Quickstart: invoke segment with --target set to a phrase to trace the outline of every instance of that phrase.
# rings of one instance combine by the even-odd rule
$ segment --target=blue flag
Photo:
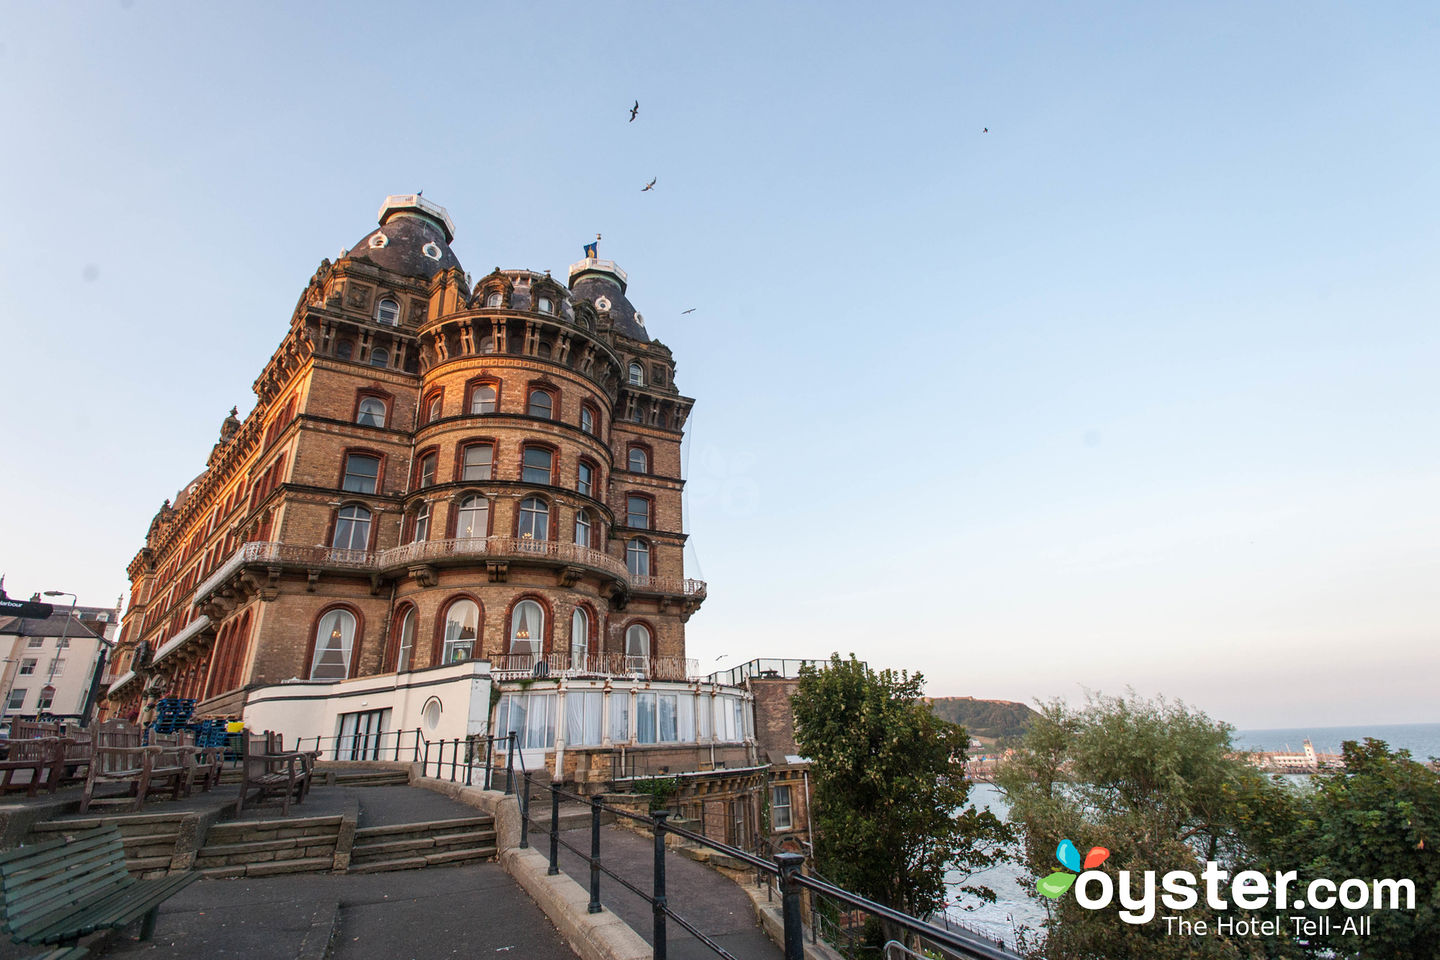
[[[597,256],[598,241],[590,243],[584,245],[585,257],[588,259],[595,259]]]

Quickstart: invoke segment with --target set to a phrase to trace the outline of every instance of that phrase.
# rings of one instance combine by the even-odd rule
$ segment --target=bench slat
[[[44,889],[38,891],[22,890],[23,895],[8,898],[6,909],[9,925],[13,927],[24,926],[58,909],[65,910],[76,904],[99,896],[113,889],[123,889],[133,882],[123,862],[109,864],[89,876],[81,877],[71,872],[51,878]]]
[[[79,911],[27,932],[23,939],[31,941],[57,942],[88,934],[102,928],[121,927],[138,918],[181,889],[201,878],[197,872],[186,872],[146,881],[139,881],[100,900],[87,904]]]
[[[17,858],[7,863],[0,864],[0,876],[7,882],[27,880],[31,875],[51,870],[57,864],[83,862],[93,859],[98,860],[109,859],[109,847],[124,845],[119,835],[95,835],[93,831],[85,831],[72,840],[60,840],[56,846],[42,845],[49,849],[29,848],[36,851],[33,856],[23,859]]]

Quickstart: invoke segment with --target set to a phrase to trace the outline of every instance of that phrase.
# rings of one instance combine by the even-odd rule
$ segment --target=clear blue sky
[[[711,598],[689,624],[690,652],[704,663],[853,651],[877,664],[924,669],[931,693],[1021,699],[1134,689],[1181,698],[1243,727],[1440,720],[1435,694],[1440,630],[1436,312],[1440,255],[1440,9],[1428,4],[821,4],[207,5],[140,1],[83,4],[0,3],[1,326],[6,373],[0,380],[0,562],[12,595],[59,588],[110,603],[159,503],[199,472],[229,406],[242,408],[314,267],[367,233],[383,195],[420,189],[453,213],[460,261],[477,275],[497,265],[563,271],[593,234],[627,271],[650,332],[675,349],[679,387],[697,400],[689,437],[689,574],[711,581]]]

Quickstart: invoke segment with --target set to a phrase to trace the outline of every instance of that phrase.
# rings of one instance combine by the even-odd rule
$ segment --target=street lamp
[[[78,600],[76,595],[68,592],[51,590],[43,592],[46,597],[61,596],[72,596],[72,601],[62,629],[62,634],[56,654],[52,659],[46,685],[52,692],[52,698],[54,687],[53,682],[61,651],[67,648],[68,636],[68,628],[73,616]]]

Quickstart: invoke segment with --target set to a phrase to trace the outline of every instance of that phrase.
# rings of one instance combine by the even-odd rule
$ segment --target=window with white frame
[[[341,681],[349,676],[356,625],[355,617],[347,610],[337,609],[329,612],[322,617],[316,632],[314,651],[309,679],[313,681]]]
[[[37,660],[32,658],[27,658],[22,660],[18,669],[18,675],[31,675],[35,673],[35,669],[37,664]]]
[[[365,494],[372,494],[376,492],[380,462],[379,458],[360,454],[351,454],[347,456],[342,488],[347,491]]]
[[[351,505],[341,509],[338,515],[331,547],[338,549],[363,550],[368,548],[370,535],[371,513],[366,507],[359,505]]]
[[[550,484],[552,475],[553,455],[550,450],[539,447],[530,446],[524,448],[522,456],[522,480],[527,483]]]
[[[56,691],[54,687],[48,685],[42,689],[37,704],[37,710],[42,711],[50,709],[53,704]]]
[[[378,301],[376,309],[376,318],[379,323],[394,326],[399,324],[400,307],[396,300],[386,297]]]
[[[577,464],[577,492],[586,496],[593,496],[593,483],[594,469],[591,464],[582,461]]]
[[[632,672],[645,672],[649,664],[651,638],[649,629],[642,624],[632,624],[626,631],[625,637],[626,647],[626,670]]]
[[[609,693],[609,738],[616,743],[627,743],[631,740],[630,727],[630,695],[628,691],[621,691]]]
[[[635,539],[628,542],[626,546],[626,564],[629,574],[633,577],[650,577],[650,549],[648,543],[641,539]]]
[[[544,632],[544,613],[539,604],[530,600],[524,600],[517,604],[512,612],[510,630],[509,654],[514,655],[529,656],[537,659],[541,651]]]
[[[582,608],[577,607],[572,614],[571,638],[570,643],[570,667],[577,669],[584,669],[586,664],[589,636],[589,618],[587,612]]]
[[[528,416],[548,419],[553,418],[553,397],[548,391],[537,389],[531,392],[527,407]]]
[[[574,542],[579,546],[592,547],[592,523],[586,510],[581,509],[576,513]]]
[[[531,497],[521,501],[518,528],[519,535],[522,539],[549,540],[549,506],[543,499]]]
[[[49,675],[53,677],[58,677],[63,675],[66,663],[65,658],[52,658],[49,670]]]
[[[412,542],[422,542],[428,540],[432,513],[432,506],[428,501],[421,504],[416,516]]]
[[[356,424],[383,428],[386,423],[387,410],[384,401],[374,397],[365,397],[359,402]]]
[[[553,749],[555,738],[555,695],[546,693],[510,693],[502,696],[497,708],[496,730],[500,737],[506,737],[512,732],[516,734],[516,745],[522,749]]]
[[[771,829],[780,830],[792,829],[793,825],[791,798],[791,788],[787,785],[776,785],[771,788]]]
[[[396,670],[402,672],[408,670],[414,645],[417,615],[415,607],[408,607],[402,620],[399,631]]]
[[[572,690],[566,694],[565,705],[566,722],[565,729],[566,744],[580,746],[596,746],[602,743],[602,723],[603,691],[578,691]]]
[[[645,450],[639,447],[631,447],[628,452],[627,461],[627,468],[629,472],[636,473],[645,474],[649,472],[648,456]]]
[[[421,489],[434,485],[438,461],[438,453],[429,453],[421,458],[418,470],[417,486]]]
[[[650,500],[643,496],[629,495],[626,499],[626,525],[633,528],[650,529]]]
[[[589,405],[581,407],[579,425],[582,432],[588,434],[594,435],[594,415]]]
[[[488,443],[470,444],[464,448],[463,461],[462,480],[471,481],[483,481],[492,479],[493,457],[493,446]]]
[[[672,743],[684,740],[693,741],[693,719],[688,737],[682,737],[680,727],[680,700],[688,700],[693,705],[693,697],[688,694],[644,692],[637,695],[637,711],[636,740],[640,743]]]
[[[40,637],[31,637],[28,641],[27,648],[40,648],[44,646],[44,638]]]
[[[479,618],[479,609],[475,602],[468,599],[459,599],[447,608],[442,656],[442,662],[446,663],[467,660],[473,657],[478,636]]]
[[[480,496],[471,496],[462,501],[457,516],[456,537],[461,539],[482,538],[487,537],[488,525],[488,499]]]
[[[632,385],[644,385],[644,371],[642,365],[637,362],[632,362],[628,368],[628,382]]]
[[[480,384],[473,390],[471,402],[471,415],[484,415],[496,413],[497,390],[493,384]]]
[[[10,692],[6,705],[6,709],[10,711],[18,711],[23,709],[27,695],[27,690],[23,688],[14,688]]]

